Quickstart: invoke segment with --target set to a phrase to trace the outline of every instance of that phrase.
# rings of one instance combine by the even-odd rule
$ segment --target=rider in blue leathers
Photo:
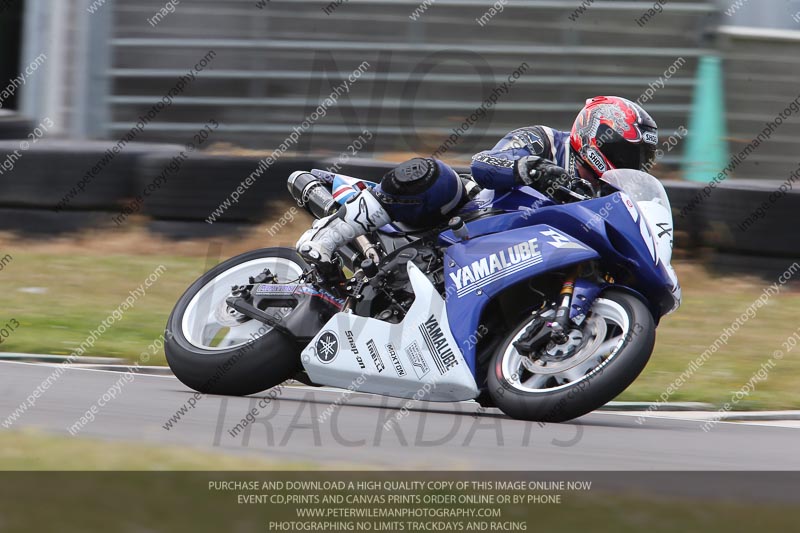
[[[528,185],[548,194],[558,201],[569,201],[568,197],[560,196],[571,190],[592,194],[603,172],[616,168],[648,169],[653,161],[657,139],[657,127],[654,121],[639,105],[619,97],[596,97],[588,101],[576,119],[571,132],[561,131],[545,126],[524,127],[508,133],[493,148],[473,155],[471,167],[472,179],[482,188],[501,192],[520,185]],[[355,238],[394,221],[417,226],[438,224],[467,203],[470,198],[462,178],[447,164],[433,158],[415,158],[401,164],[387,173],[376,187],[363,190],[349,199],[335,214],[317,221],[297,242],[297,250],[305,259],[318,265],[329,264],[336,249]]]
[[[491,149],[475,154],[472,159],[471,170],[473,178],[483,188],[501,191],[510,189],[520,184],[519,169],[517,163],[527,157],[534,156],[550,162],[560,168],[567,169],[571,166],[569,144],[570,132],[557,130],[544,126],[533,126],[517,129],[507,134]]]

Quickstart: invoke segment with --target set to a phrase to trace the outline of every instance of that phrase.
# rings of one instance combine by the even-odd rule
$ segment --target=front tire
[[[596,300],[588,317],[582,326],[579,340],[575,340],[576,350],[571,356],[562,358],[545,352],[541,359],[532,360],[519,354],[513,344],[533,321],[529,315],[500,345],[491,360],[487,380],[491,397],[503,412],[516,419],[545,422],[563,422],[582,416],[606,404],[626,389],[638,376],[647,364],[655,343],[655,325],[651,312],[637,296],[618,290],[609,290]]]
[[[308,266],[291,248],[266,248],[245,253],[219,264],[191,285],[177,303],[168,320],[166,331],[165,353],[169,366],[181,382],[198,392],[225,395],[249,395],[271,388],[294,376],[300,369],[300,348],[293,339],[265,324],[238,314],[227,306],[225,299],[229,296],[232,285],[246,285],[249,277],[258,275],[267,267],[277,276],[279,282],[286,283],[297,279]]]

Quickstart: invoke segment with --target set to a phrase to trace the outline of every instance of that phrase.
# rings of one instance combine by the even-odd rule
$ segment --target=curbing
[[[70,360],[70,356],[36,354],[16,353],[9,352],[7,353],[0,353],[0,361],[10,361],[40,363],[62,363]],[[107,357],[87,357],[76,357],[72,359],[76,365],[82,364],[93,365],[116,365],[121,363],[122,359]]]
[[[720,420],[729,422],[746,421],[777,421],[800,420],[800,411],[760,411],[746,412],[740,411],[738,412],[730,412],[723,414]],[[718,412],[708,413],[717,417]]]
[[[606,411],[646,411],[650,412],[669,411],[706,411],[713,410],[715,406],[713,404],[697,402],[651,403],[653,402],[631,402],[611,401],[599,410]]]
[[[156,375],[173,375],[168,366],[140,366],[136,367],[130,366],[130,361],[118,358],[104,357],[72,357],[71,367],[95,370],[102,370],[120,372],[131,372]],[[54,365],[61,364],[70,361],[70,356],[35,354],[13,353],[0,353],[0,361],[22,362]]]

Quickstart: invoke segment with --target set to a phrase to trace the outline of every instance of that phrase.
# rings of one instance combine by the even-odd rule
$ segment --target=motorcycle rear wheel
[[[246,285],[249,277],[258,275],[267,268],[278,277],[278,282],[284,283],[296,280],[307,266],[294,250],[283,248],[266,248],[248,252],[230,259],[216,266],[191,285],[177,303],[168,320],[166,331],[165,353],[169,365],[176,377],[187,386],[201,393],[227,395],[249,395],[271,388],[294,376],[300,369],[300,347],[293,339],[263,323],[243,316],[228,307],[225,301],[230,294],[232,285]]]

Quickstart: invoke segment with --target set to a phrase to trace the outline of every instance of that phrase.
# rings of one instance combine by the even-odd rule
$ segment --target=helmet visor
[[[655,145],[643,141],[637,142],[632,142],[623,138],[620,134],[609,127],[606,132],[598,133],[598,147],[602,153],[616,169],[632,169],[641,170],[648,169],[652,164],[655,158],[655,154],[656,150]]]

